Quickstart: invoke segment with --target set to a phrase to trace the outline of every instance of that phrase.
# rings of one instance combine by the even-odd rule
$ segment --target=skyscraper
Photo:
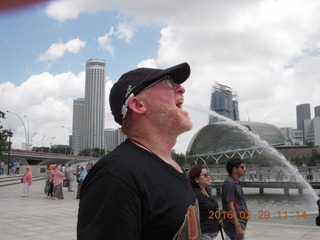
[[[307,133],[305,134],[306,136],[305,140],[308,142],[314,142],[312,143],[316,146],[319,146],[320,144],[320,117],[316,117],[312,119],[308,129]]]
[[[92,149],[95,148],[104,149],[104,140],[103,136],[104,130],[105,99],[105,60],[95,59],[91,59],[86,61],[85,97],[84,134],[84,148],[88,148]]]
[[[304,120],[309,120],[311,119],[310,108],[310,104],[300,104],[302,105],[297,105],[296,108],[297,125],[297,129],[300,130],[304,131]]]
[[[297,127],[297,129],[303,131],[303,139],[306,140],[306,136],[307,134],[308,128],[311,122],[310,105],[311,104],[302,104],[296,106]]]
[[[105,148],[106,152],[109,152],[113,150],[124,141],[127,137],[122,133],[121,129],[116,129],[108,128],[106,129],[105,130]]]
[[[84,149],[84,124],[85,118],[84,120],[85,112],[85,99],[83,98],[78,98],[73,101],[73,127],[72,146],[71,146],[74,153],[76,155],[81,151]]]
[[[315,117],[320,117],[320,106],[317,106],[315,107],[314,108]]]
[[[239,114],[238,105],[237,94],[233,92],[232,88],[229,87],[215,82],[214,86],[212,87],[211,94],[211,105],[210,109],[223,116],[229,118],[233,120],[239,120]],[[211,115],[210,115],[209,119],[209,123],[212,123],[218,121],[222,121],[215,117]]]

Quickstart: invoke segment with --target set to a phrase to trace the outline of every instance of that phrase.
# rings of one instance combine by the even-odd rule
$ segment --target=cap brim
[[[154,82],[158,81],[158,80],[167,75],[171,77],[175,83],[180,84],[187,80],[190,75],[190,67],[188,63],[184,62],[185,63],[182,63],[166,69],[164,69],[150,76],[143,81],[151,84]]]

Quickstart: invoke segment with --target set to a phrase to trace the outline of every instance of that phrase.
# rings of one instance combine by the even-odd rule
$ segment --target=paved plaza
[[[67,192],[64,187],[64,200],[57,200],[45,199],[44,190],[45,180],[39,181],[35,181],[31,187],[31,197],[25,198],[21,197],[23,184],[18,184],[4,187],[0,187],[0,201],[1,205],[0,210],[0,240],[76,240],[76,229],[78,202],[75,198],[77,192]],[[289,240],[296,240],[301,239],[316,240],[320,240],[320,227],[314,226],[291,226],[275,224],[253,223],[249,222],[246,234],[246,240],[270,240],[274,239]],[[221,240],[220,236],[216,239]],[[123,227],[125,232],[125,225]]]

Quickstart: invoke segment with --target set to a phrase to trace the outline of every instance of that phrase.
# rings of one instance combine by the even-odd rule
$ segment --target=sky
[[[188,111],[194,125],[192,130],[179,136],[174,148],[177,153],[185,153],[189,143],[196,132],[208,124],[211,94],[211,88],[215,82],[231,87],[238,95],[240,120],[247,121],[265,122],[276,126],[296,128],[296,105],[310,103],[311,107],[311,117],[315,116],[313,107],[320,105],[320,2],[312,0],[203,0],[199,1],[189,0],[162,1],[132,0],[53,0],[31,5],[22,9],[0,12],[0,111],[6,112],[6,118],[0,121],[5,129],[13,129],[13,148],[21,148],[27,134],[32,141],[32,146],[48,146],[58,144],[69,144],[70,129],[72,129],[72,111],[74,99],[84,97],[85,64],[88,59],[106,59],[106,113],[105,128],[118,128],[111,115],[108,99],[110,89],[123,73],[138,67],[148,67],[165,68],[187,61],[191,67],[191,74],[188,80],[183,84],[186,89],[184,109]]]

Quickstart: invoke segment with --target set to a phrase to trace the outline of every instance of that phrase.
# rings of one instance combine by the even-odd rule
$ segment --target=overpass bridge
[[[19,160],[22,165],[21,169],[21,173],[25,173],[25,169],[23,166],[29,165],[32,167],[32,171],[34,176],[46,176],[47,172],[47,166],[49,163],[58,164],[62,164],[64,167],[67,163],[76,164],[83,164],[85,162],[91,161],[96,162],[99,158],[87,156],[70,155],[54,153],[36,152],[32,151],[17,149],[10,149],[10,158],[8,152],[4,152],[0,158],[5,164],[4,172],[6,173],[8,169],[8,159],[12,159]]]

